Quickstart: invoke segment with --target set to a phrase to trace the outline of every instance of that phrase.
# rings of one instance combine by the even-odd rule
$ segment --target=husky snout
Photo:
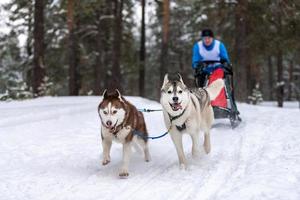
[[[108,120],[106,123],[107,126],[110,127],[112,126],[112,121]]]
[[[110,131],[114,131],[115,130],[118,123],[118,119],[113,125],[113,122],[111,120],[107,120],[109,121],[106,121],[105,125]]]
[[[177,96],[173,96],[175,97],[172,97],[172,101],[174,102],[170,103],[170,105],[173,111],[178,111],[176,110],[182,109],[181,102],[180,104],[179,99]]]
[[[174,96],[172,99],[174,103],[178,103],[178,97]]]

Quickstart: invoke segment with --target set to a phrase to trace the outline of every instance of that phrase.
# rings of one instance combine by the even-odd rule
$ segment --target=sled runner
[[[241,120],[239,116],[239,112],[236,105],[234,97],[233,82],[233,78],[232,80],[233,75],[231,67],[226,63],[222,63],[219,61],[204,61],[199,64],[195,71],[195,81],[196,87],[206,87],[216,80],[219,79],[223,79],[225,84],[224,89],[220,93],[217,98],[210,102],[214,111],[214,115],[216,119],[224,118],[228,118],[230,121],[232,129],[236,127],[240,124]]]

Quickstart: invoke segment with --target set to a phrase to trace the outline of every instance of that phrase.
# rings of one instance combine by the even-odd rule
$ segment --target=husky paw
[[[127,178],[129,175],[128,171],[124,169],[122,170],[120,170],[119,175],[120,178]]]
[[[182,163],[179,165],[179,169],[182,170],[187,170],[188,168],[187,164]]]
[[[207,155],[208,154],[209,154],[211,150],[211,146],[209,145],[204,145],[204,149]]]
[[[110,163],[110,159],[105,159],[102,161],[102,165],[108,165],[106,164]]]
[[[145,156],[145,162],[150,162],[151,160],[151,156],[149,155],[147,156]]]

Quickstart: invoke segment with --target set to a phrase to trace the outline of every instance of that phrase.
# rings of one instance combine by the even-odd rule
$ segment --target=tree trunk
[[[277,54],[277,97],[278,107],[283,107],[284,87],[283,76],[283,59],[282,50],[279,48],[278,47]]]
[[[122,16],[123,4],[123,0],[114,0],[114,28],[113,51],[113,58],[112,73],[112,77],[110,85],[110,87],[115,88],[116,88],[122,91],[122,84],[121,86],[122,81],[120,64],[121,58],[121,50],[122,44],[121,46],[122,40]]]
[[[75,27],[74,18],[74,0],[68,0],[67,11],[67,19],[69,35],[68,40],[68,49],[69,69],[69,95],[74,96],[78,95],[79,93],[78,68],[78,61],[77,44],[76,37],[74,31]]]
[[[96,38],[98,39],[96,40],[97,46],[96,44],[97,48],[96,62],[94,68],[95,81],[94,85],[94,89],[93,93],[96,95],[100,95],[102,93],[103,89],[104,72],[103,71],[103,61],[102,56],[103,58],[103,54],[102,47],[103,49],[102,38],[102,34],[100,33],[101,29],[100,24],[98,26],[98,32]]]
[[[32,1],[29,1],[28,4],[28,21],[27,34],[26,45],[27,61],[26,61],[30,66],[32,63],[32,59],[33,49],[32,45],[33,37],[33,27],[34,17],[33,6],[34,6]],[[26,72],[26,82],[28,86],[33,85],[33,68],[30,67]]]
[[[140,60],[139,77],[139,95],[143,97],[145,96],[145,53],[146,55],[145,50],[145,1],[147,0],[143,0],[141,1],[142,7],[142,11],[141,28],[141,33],[140,50]]]
[[[42,0],[37,0],[35,1],[34,10],[34,58],[33,79],[33,92],[35,96],[39,96],[40,94],[41,89],[40,87],[43,82],[43,80],[45,76],[44,55],[44,1]]]
[[[234,68],[236,85],[236,92],[235,92],[237,99],[241,101],[245,101],[247,100],[248,88],[247,84],[248,82],[247,72],[249,67],[250,61],[249,63],[248,56],[247,39],[247,0],[238,0],[238,2],[235,9],[235,21],[236,19],[235,26],[235,46],[236,60],[237,64]]]
[[[273,84],[274,80],[273,78],[274,74],[273,72],[272,57],[270,56],[268,56],[268,78],[269,94],[269,100],[273,100],[273,89],[274,91]]]
[[[248,97],[252,95],[252,92],[256,85],[257,81],[257,76],[255,75],[257,75],[255,71],[255,64],[249,62],[251,62],[251,56],[252,58],[250,51],[248,54],[247,68],[246,66],[247,76],[247,99],[248,101]]]
[[[96,58],[96,62],[94,66],[94,87],[93,92],[95,95],[99,95],[102,93],[103,89],[103,82],[104,78],[103,67],[103,43],[102,45],[103,39],[104,25],[103,21],[106,19],[102,19],[100,18],[104,15],[102,13],[104,9],[105,3],[104,6],[101,2],[100,5],[98,9],[97,10],[96,16],[97,22],[97,26],[96,45],[96,51],[97,53]]]
[[[162,34],[162,42],[161,57],[161,61],[160,80],[161,85],[163,82],[164,76],[168,71],[168,51],[169,33],[170,14],[170,4],[169,0],[164,0],[163,3],[163,15]]]
[[[113,59],[112,56],[112,46],[111,42],[112,32],[112,24],[113,22],[111,17],[108,17],[110,18],[106,18],[103,22],[103,25],[102,29],[104,37],[102,38],[103,50],[103,72],[104,84],[104,88],[108,88],[109,86],[110,78],[108,73],[106,72],[111,69]],[[105,7],[105,15],[108,16],[112,16],[113,14],[112,7],[113,5],[111,0],[106,0]]]
[[[26,40],[26,48],[28,60],[32,55],[32,43],[31,45],[32,39],[32,28],[33,22],[32,24],[33,18],[33,14],[32,16],[33,10],[33,6],[31,1],[29,1],[28,10],[28,36]]]
[[[188,78],[189,74],[188,75],[189,69],[186,67],[189,65],[185,65],[185,55],[183,51],[179,51],[178,58],[180,73],[183,79],[184,80],[185,80],[186,85],[190,85],[194,84],[194,80],[192,83]]]
[[[291,101],[292,99],[292,95],[293,91],[292,88],[293,80],[294,64],[293,60],[290,61],[289,70],[289,77],[288,92],[288,101]]]
[[[277,39],[277,78],[277,97],[278,107],[283,107],[284,90],[283,71],[283,55],[281,41]],[[278,35],[281,36],[282,36],[282,24],[281,13],[278,7],[277,15]]]

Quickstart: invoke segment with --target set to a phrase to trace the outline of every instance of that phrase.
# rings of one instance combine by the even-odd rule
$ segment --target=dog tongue
[[[178,109],[182,109],[181,104],[177,103],[174,103],[173,106],[174,108],[178,110]]]

